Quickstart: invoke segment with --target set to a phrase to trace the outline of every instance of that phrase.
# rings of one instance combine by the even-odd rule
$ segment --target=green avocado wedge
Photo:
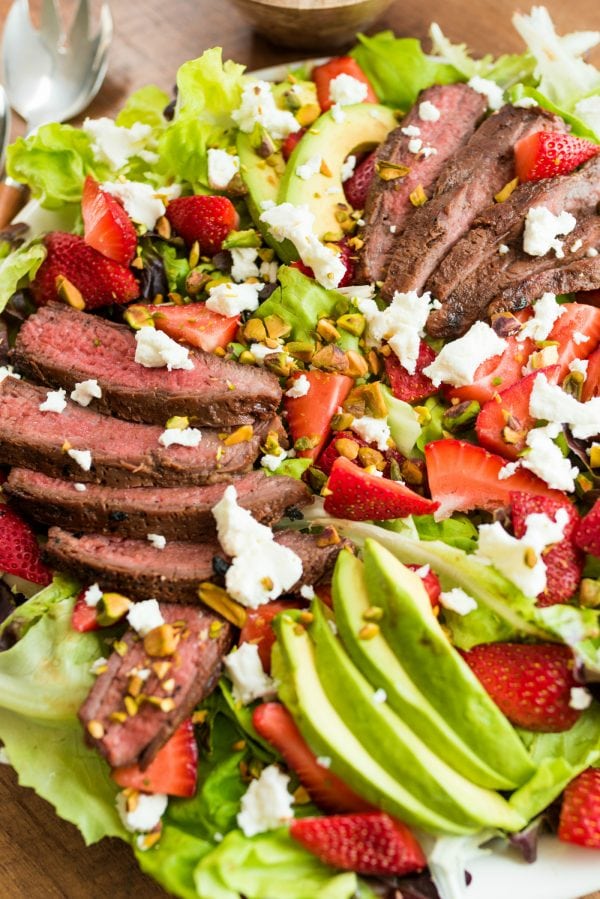
[[[380,105],[363,103],[343,107],[342,118],[338,121],[330,110],[319,117],[301,139],[289,159],[281,182],[277,199],[279,203],[289,202],[295,205],[308,205],[315,218],[315,228],[320,239],[336,240],[343,236],[338,218],[341,209],[350,209],[343,190],[342,167],[347,156],[372,149],[381,143],[398,123],[392,110]],[[321,169],[307,179],[301,177],[298,173],[298,168],[316,157],[321,161]]]
[[[329,627],[319,600],[311,606],[315,618],[308,631],[314,646],[316,669],[324,691],[340,717],[373,758],[414,796],[428,807],[457,825],[477,830],[486,827],[496,827],[506,830],[520,829],[525,822],[498,793],[477,786],[459,774],[430,749],[388,705],[354,665]]]
[[[366,620],[364,613],[373,605],[367,592],[362,562],[350,553],[340,553],[333,576],[333,598],[336,623],[345,649],[356,666],[374,687],[385,690],[388,704],[413,731],[423,741],[444,761],[462,775],[480,786],[492,789],[510,789],[516,786],[514,782],[488,765],[465,740],[449,727],[443,715],[434,708],[405,672],[399,660],[381,633],[367,640],[361,639],[358,635]]]
[[[383,617],[379,623],[383,634],[408,676],[429,702],[444,718],[451,729],[497,772],[516,785],[521,785],[533,774],[534,766],[516,732],[484,689],[479,681],[449,642],[434,614],[420,578],[404,566],[387,550],[375,541],[368,539],[364,547],[364,572],[370,603],[383,608]]]

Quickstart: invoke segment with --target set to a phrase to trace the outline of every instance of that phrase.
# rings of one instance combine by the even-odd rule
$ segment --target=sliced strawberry
[[[423,369],[435,360],[436,354],[432,348],[425,342],[421,341],[415,372],[411,376],[400,363],[394,352],[385,358],[385,368],[391,391],[396,398],[410,403],[422,400],[437,393],[438,389],[433,384],[431,380],[423,373]]]
[[[575,844],[593,849],[600,849],[600,768],[588,768],[574,779],[565,790],[559,819],[558,838],[562,841]]]
[[[372,809],[368,803],[354,793],[340,778],[319,762],[301,734],[288,710],[281,703],[269,702],[257,706],[254,710],[252,718],[253,724],[257,732],[280,752],[286,763],[297,775],[300,781],[316,804],[327,811],[363,811]]]
[[[355,251],[351,249],[345,237],[338,244],[340,251],[339,256],[345,267],[345,272],[339,284],[339,287],[344,287],[352,284],[354,280],[355,268]],[[314,279],[314,273],[312,268],[306,265],[300,260],[296,260],[290,263],[290,266],[297,269],[303,274],[310,278]]]
[[[583,386],[581,399],[584,402],[595,397],[600,396],[600,346],[588,358],[588,364],[585,382]]]
[[[129,265],[134,255],[137,243],[137,236],[133,223],[118,200],[103,190],[98,182],[88,174],[84,183],[82,199],[82,214],[84,226],[84,238],[86,243],[105,256],[122,265]]]
[[[202,255],[214,255],[221,250],[223,242],[230,232],[239,226],[239,217],[231,201],[224,196],[213,196],[196,195],[173,199],[167,206],[166,216],[172,226],[188,245],[198,242]]]
[[[332,589],[331,583],[327,584],[321,584],[315,585],[315,593],[329,608],[333,608]]]
[[[597,347],[600,340],[600,308],[580,303],[570,303],[563,306],[565,311],[556,321],[548,337],[548,341],[556,341],[558,345],[558,363],[560,367],[559,381],[563,379],[568,372],[570,363],[575,359],[586,359]],[[589,339],[580,342],[581,335]]]
[[[344,375],[312,370],[303,373],[310,385],[308,393],[302,397],[292,398],[284,395],[284,410],[287,416],[288,428],[293,441],[306,438],[315,444],[311,447],[298,453],[301,457],[316,459],[329,436],[331,419],[345,400],[354,384],[353,379]],[[301,377],[299,372],[295,377]]]
[[[312,79],[316,85],[318,102],[323,112],[329,110],[333,104],[330,94],[330,86],[332,81],[341,74],[347,75],[367,85],[367,94],[364,102],[377,103],[378,99],[367,77],[357,62],[351,57],[345,56],[334,58],[323,64],[316,66],[312,72]]]
[[[476,431],[479,442],[482,446],[511,460],[517,459],[526,445],[526,436],[537,420],[529,412],[530,397],[536,379],[542,371],[550,383],[557,383],[560,371],[560,366],[551,366],[528,375],[506,389],[499,392],[494,398],[483,405],[476,422]]]
[[[488,452],[483,448],[466,442],[453,439],[445,439],[429,443],[425,449],[426,464],[431,495],[441,505],[436,516],[443,519],[456,511],[469,511],[475,509],[494,511],[509,504],[511,492],[517,491],[559,498],[563,496],[561,492],[550,488],[540,479],[527,470],[519,469],[509,477],[501,480],[499,475],[507,461],[501,457]]]
[[[207,309],[205,303],[192,303],[184,305],[170,305],[150,306],[146,307],[151,314],[156,328],[166,333],[175,340],[184,342],[208,352],[213,352],[218,348],[226,348],[229,343],[234,340],[240,320],[239,316],[228,317]]]
[[[30,286],[35,302],[39,305],[61,300],[59,289],[61,278],[65,278],[81,293],[86,309],[93,309],[114,303],[123,304],[139,297],[139,284],[129,268],[109,259],[87,244],[82,237],[72,234],[60,232],[51,232],[45,236],[44,241],[47,251],[47,255]]]
[[[97,611],[96,607],[88,605],[84,599],[85,589],[78,596],[74,605],[72,615],[71,622],[73,629],[81,633],[97,630],[101,627],[97,618]]]
[[[520,380],[522,376],[522,368],[526,363],[534,346],[533,341],[529,339],[518,341],[515,335],[506,337],[507,347],[501,356],[495,356],[485,361],[476,369],[472,383],[461,387],[448,389],[445,393],[451,399],[456,398],[461,402],[468,400],[475,400],[482,405],[493,398],[500,391],[508,388]],[[518,318],[524,320],[530,316],[529,311],[526,316],[519,314]]]
[[[373,876],[402,875],[422,870],[426,864],[426,859],[420,846],[413,834],[405,825],[382,812],[373,813],[297,819],[293,820],[290,826],[290,835],[324,862],[336,868],[354,871],[360,874]]]
[[[438,504],[416,493],[400,482],[377,476],[369,473],[344,457],[340,457],[334,463],[327,485],[327,493],[324,504],[325,511],[332,516],[354,520],[382,520],[400,518],[413,514],[431,514],[437,509]]]
[[[591,510],[581,519],[574,533],[574,541],[577,546],[584,551],[592,555],[600,557],[600,499],[595,502]]]
[[[515,154],[516,172],[521,182],[539,180],[567,174],[600,152],[600,146],[588,140],[563,132],[540,131],[521,139],[515,146]]]
[[[285,161],[289,159],[298,143],[306,132],[306,128],[301,128],[299,131],[290,133],[283,142],[281,149],[282,154]]]
[[[11,509],[4,505],[0,505],[0,572],[11,574],[38,585],[47,586],[52,580],[52,572],[41,560],[41,551],[33,531],[30,526]]]
[[[574,678],[572,653],[568,647],[556,644],[488,643],[480,645],[462,653],[465,660],[504,715],[515,725],[532,731],[552,733],[566,731],[575,724],[582,712],[570,707],[571,689],[578,685]]]
[[[369,190],[375,176],[375,172],[376,152],[374,150],[358,163],[352,175],[343,182],[343,187],[346,198],[348,202],[354,209],[361,210],[365,207]]]
[[[265,604],[256,609],[248,609],[246,622],[240,631],[239,644],[247,642],[257,644],[259,656],[265,671],[269,672],[271,665],[271,650],[275,640],[275,633],[272,626],[272,622],[275,616],[281,612],[291,609],[298,609],[300,602],[276,600]]]
[[[418,574],[428,594],[433,609],[437,608],[440,604],[439,599],[441,592],[441,585],[438,577],[431,569],[425,574]],[[417,573],[422,571],[422,566],[415,565],[410,565],[406,566]]]
[[[152,794],[158,793],[187,798],[195,796],[198,773],[198,749],[191,719],[186,719],[159,751],[148,767],[143,770],[137,765],[132,765],[115,768],[111,775],[118,785],[124,788],[131,788]]]

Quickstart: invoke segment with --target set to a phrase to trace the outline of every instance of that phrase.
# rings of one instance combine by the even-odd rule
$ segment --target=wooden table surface
[[[18,788],[13,770],[0,765],[0,897],[15,899],[156,899],[166,894],[138,871],[127,847],[117,840],[107,840],[86,850],[77,830],[56,818],[51,808],[31,791]],[[277,48],[251,32],[237,11],[225,0],[112,0],[111,7],[115,22],[115,33],[107,79],[88,115],[112,114],[131,91],[150,81],[169,91],[178,65],[213,45],[223,45],[224,55],[253,68],[288,61],[305,54]],[[511,0],[445,0],[439,3],[429,0],[413,3],[397,1],[379,24],[403,35],[425,37],[431,19],[436,20],[451,39],[465,42],[477,53],[521,50],[520,40],[510,25],[510,14],[520,6],[526,9],[530,3]],[[560,31],[600,28],[600,5],[598,0],[544,0]],[[11,0],[0,0],[0,24],[4,21]],[[21,129],[16,121],[15,133]]]

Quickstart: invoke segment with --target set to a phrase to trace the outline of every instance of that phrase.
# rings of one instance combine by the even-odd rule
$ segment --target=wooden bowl
[[[323,49],[334,48],[353,41],[356,33],[369,27],[391,4],[394,0],[231,0],[257,31],[274,44],[303,49]]]

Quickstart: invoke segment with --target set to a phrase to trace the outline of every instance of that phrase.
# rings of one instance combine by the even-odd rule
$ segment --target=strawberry
[[[574,779],[565,790],[559,819],[558,838],[562,841],[575,844],[593,849],[600,849],[600,768],[588,768]]]
[[[579,516],[573,504],[565,497],[560,499],[515,492],[510,494],[510,502],[514,535],[519,539],[525,534],[527,516],[534,513],[544,513],[555,522],[558,509],[565,509],[570,517],[565,527],[563,540],[545,551],[543,557],[547,572],[547,584],[543,592],[537,597],[539,606],[544,607],[567,601],[576,593],[580,581],[583,565],[583,556],[571,540],[579,522]]]
[[[427,376],[423,374],[423,369],[433,362],[436,357],[434,350],[425,342],[421,340],[415,373],[411,376],[400,363],[397,356],[393,353],[385,358],[385,369],[392,393],[396,398],[409,403],[422,400],[437,393],[438,389]]]
[[[47,586],[52,580],[52,572],[42,563],[40,549],[34,533],[30,526],[11,509],[4,505],[0,505],[0,571],[42,586]]]
[[[334,867],[374,876],[402,875],[421,870],[426,866],[426,859],[417,840],[405,825],[382,812],[364,814],[340,815],[326,817],[295,819],[290,826],[290,835],[326,863]]]
[[[479,645],[462,653],[464,659],[501,711],[514,725],[533,731],[549,733],[563,732],[571,728],[579,718],[581,712],[570,707],[571,689],[578,686],[573,675],[573,657],[568,647],[557,644],[488,643]]]
[[[134,255],[137,243],[137,236],[133,223],[118,200],[103,190],[95,179],[88,175],[84,184],[82,199],[82,212],[84,227],[84,238],[86,243],[105,256],[122,265],[129,265]]]
[[[284,411],[287,417],[288,428],[293,441],[305,438],[314,445],[297,453],[302,457],[316,459],[328,437],[332,417],[343,403],[354,384],[353,380],[345,375],[324,372],[316,370],[312,370],[303,373],[310,385],[308,393],[302,397],[292,398],[284,395]]]
[[[81,294],[87,309],[94,309],[114,303],[123,304],[139,297],[139,284],[129,268],[109,259],[87,244],[82,237],[72,234],[60,232],[51,232],[45,236],[44,241],[47,251],[47,255],[30,286],[35,302],[39,305],[61,300],[57,279],[61,277],[66,278]]]
[[[184,342],[208,352],[213,352],[219,347],[226,348],[229,343],[234,340],[240,320],[239,316],[228,317],[206,308],[205,303],[192,303],[183,305],[162,305],[145,307],[151,315],[156,329],[163,331],[175,340]]]
[[[592,555],[600,557],[600,499],[595,502],[591,510],[580,520],[575,531],[574,537],[574,541],[577,547]]]
[[[325,810],[335,812],[364,811],[372,809],[368,803],[355,794],[340,778],[319,762],[301,734],[288,710],[282,705],[276,702],[269,702],[256,706],[252,716],[252,722],[257,732],[273,746],[283,757],[287,765],[297,774],[298,778],[316,804]]]
[[[439,599],[441,592],[441,585],[438,577],[431,569],[425,574],[421,574],[419,575],[429,597],[432,608],[435,609],[440,605]],[[416,572],[420,571],[422,566],[412,564],[407,566],[407,567]]]
[[[196,791],[198,768],[198,749],[191,719],[186,719],[162,747],[147,768],[142,771],[138,765],[132,765],[115,768],[111,775],[118,785],[124,788],[132,788],[148,793],[158,793],[187,798],[194,796]]]
[[[598,345],[600,338],[600,308],[580,303],[563,304],[564,312],[556,321],[547,339],[557,343],[558,355],[558,363],[560,367],[559,382],[563,379],[569,370],[569,364],[575,359],[586,359]],[[581,342],[577,341],[578,335],[587,336],[588,340]]]
[[[552,132],[540,131],[521,139],[515,146],[515,154],[516,172],[521,182],[539,180],[567,174],[600,152],[600,146],[588,140],[580,138],[566,132]]]
[[[347,286],[353,283],[355,270],[355,257],[354,252],[349,246],[346,238],[343,238],[338,245],[340,249],[340,257],[345,267],[345,272],[338,286],[343,287]],[[308,277],[314,279],[314,273],[312,268],[306,265],[300,260],[296,260],[290,263],[290,266],[297,269],[303,274]]]
[[[330,83],[341,74],[345,74],[367,85],[367,94],[364,102],[377,103],[377,97],[367,77],[357,62],[349,56],[331,58],[328,62],[315,66],[312,72],[312,79],[316,85],[318,102],[323,112],[329,110],[333,104],[330,94]]]
[[[456,511],[470,511],[474,509],[493,511],[509,504],[511,492],[518,491],[557,498],[561,498],[564,494],[550,488],[539,478],[526,470],[519,469],[509,477],[502,480],[498,477],[506,463],[505,459],[469,442],[452,439],[444,439],[427,444],[425,454],[429,486],[432,498],[439,503],[438,518],[446,518]]]
[[[595,397],[600,396],[600,346],[588,358],[588,367],[585,381],[583,385],[581,400],[584,402]]]
[[[221,250],[223,242],[230,232],[239,226],[239,217],[231,201],[224,196],[212,196],[197,195],[176,198],[167,205],[166,216],[173,228],[184,240],[190,246],[197,241],[202,255],[214,255]]]
[[[281,150],[284,160],[287,161],[291,156],[295,148],[303,136],[306,132],[306,128],[301,128],[299,131],[290,133],[283,142]]]
[[[318,461],[318,468],[325,474],[329,476],[334,463],[341,455],[337,448],[337,444],[339,440],[350,440],[355,443],[360,447],[368,447],[369,444],[352,431],[339,431],[334,433],[329,443],[320,455]]]
[[[238,643],[250,642],[258,645],[258,651],[264,670],[269,672],[271,665],[271,650],[275,640],[275,633],[272,626],[272,621],[277,614],[286,610],[298,608],[299,602],[290,602],[283,600],[274,600],[255,609],[248,609],[246,622],[241,629]]]
[[[354,520],[382,520],[400,518],[413,514],[432,514],[437,508],[438,504],[416,493],[400,482],[377,476],[369,473],[344,457],[340,457],[334,462],[327,485],[327,493],[324,504],[325,511],[332,516]]]
[[[87,604],[84,598],[85,588],[78,596],[75,602],[72,613],[71,624],[74,630],[78,632],[83,633],[99,629],[100,625],[97,619],[97,608]]]
[[[356,167],[353,173],[343,184],[344,193],[349,204],[355,209],[363,210],[366,204],[369,189],[375,176],[375,172],[376,152],[374,151],[361,160]]]

